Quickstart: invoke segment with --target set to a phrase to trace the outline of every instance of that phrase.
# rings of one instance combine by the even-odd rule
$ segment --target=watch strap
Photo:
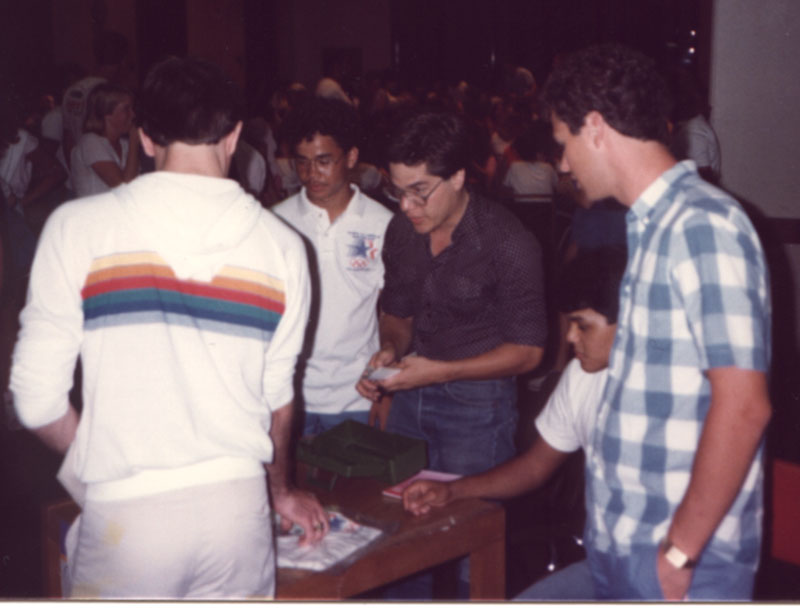
[[[677,569],[689,569],[694,567],[697,565],[697,561],[691,558],[684,552],[667,539],[665,539],[663,543],[663,547],[665,559],[674,567]]]

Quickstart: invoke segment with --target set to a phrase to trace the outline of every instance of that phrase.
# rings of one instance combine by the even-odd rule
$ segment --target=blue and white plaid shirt
[[[634,546],[655,544],[666,535],[673,515],[689,484],[692,464],[710,403],[710,384],[703,372],[716,367],[736,366],[743,369],[767,371],[770,348],[770,309],[768,275],[760,243],[751,223],[737,201],[699,178],[694,162],[685,161],[668,170],[646,189],[627,213],[629,258],[621,286],[618,327],[610,362],[608,380],[594,440],[594,460],[588,465],[587,532],[593,549],[618,555],[628,554]],[[737,497],[704,551],[756,568],[760,546],[762,509],[762,453],[760,449]]]

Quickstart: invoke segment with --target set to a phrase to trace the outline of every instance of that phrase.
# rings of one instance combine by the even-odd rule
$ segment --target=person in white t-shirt
[[[514,142],[514,146],[520,159],[512,162],[503,179],[503,186],[511,190],[516,201],[525,201],[536,202],[538,198],[554,196],[558,183],[558,176],[553,166],[548,160],[547,148],[552,140],[549,125],[543,122],[536,122],[528,127]]]
[[[377,302],[384,280],[382,253],[384,235],[392,214],[386,207],[365,195],[349,180],[358,162],[359,119],[355,109],[340,100],[313,98],[293,111],[286,123],[287,141],[294,155],[294,165],[303,187],[300,192],[271,208],[311,241],[315,250],[319,280],[319,314],[312,352],[309,358],[302,383],[305,406],[304,434],[318,434],[347,419],[368,423],[372,402],[358,393],[355,387],[371,356],[379,348]]]
[[[133,99],[129,90],[122,86],[110,83],[102,83],[94,88],[90,96],[88,113],[84,127],[84,132],[77,144],[71,151],[71,176],[76,195],[81,197],[104,192],[120,184],[129,182],[139,174],[139,139],[138,130],[134,123]]]
[[[520,455],[486,472],[445,483],[421,480],[408,487],[403,494],[404,508],[418,516],[462,498],[510,498],[535,489],[544,484],[572,452],[583,448],[587,464],[591,459],[592,438],[606,380],[608,361],[616,330],[619,285],[626,263],[625,249],[609,247],[583,251],[565,266],[559,280],[557,297],[559,309],[567,315],[569,326],[567,338],[575,353],[535,423],[539,435],[529,449]],[[585,560],[571,565],[520,593],[519,599],[592,599],[592,580]]]

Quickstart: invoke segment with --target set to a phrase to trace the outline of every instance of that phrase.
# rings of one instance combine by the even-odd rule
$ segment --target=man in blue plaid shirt
[[[763,435],[771,413],[766,380],[770,349],[770,310],[768,276],[762,249],[752,226],[739,204],[724,192],[701,180],[692,161],[677,162],[667,149],[669,94],[651,61],[638,53],[617,45],[603,45],[577,53],[556,67],[542,94],[552,117],[554,138],[563,147],[562,170],[571,172],[591,201],[612,196],[630,208],[627,214],[629,261],[620,289],[620,311],[605,393],[593,442],[595,456],[587,466],[587,552],[596,597],[603,599],[750,599],[760,550],[763,485],[762,461]]]

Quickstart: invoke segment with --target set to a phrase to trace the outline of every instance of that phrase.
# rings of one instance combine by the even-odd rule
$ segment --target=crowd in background
[[[553,205],[565,229],[571,228],[573,214],[586,214],[577,203],[582,195],[569,176],[558,172],[559,152],[551,136],[549,117],[542,116],[537,101],[537,81],[527,68],[508,66],[499,72],[492,89],[479,87],[463,80],[455,83],[405,83],[390,70],[357,78],[327,76],[311,86],[298,82],[286,83],[273,92],[247,100],[247,118],[229,175],[268,208],[301,189],[282,129],[289,112],[312,95],[336,98],[356,106],[362,119],[363,133],[353,180],[364,192],[393,209],[397,206],[386,193],[387,176],[384,152],[388,133],[404,114],[420,106],[454,111],[466,118],[473,135],[473,162],[467,178],[471,187],[499,201]],[[0,184],[2,188],[3,294],[20,299],[38,235],[50,211],[68,199],[102,192],[152,169],[152,161],[140,152],[135,118],[137,81],[127,61],[128,45],[123,36],[108,31],[97,43],[95,70],[90,74],[73,64],[57,66],[44,84],[32,89],[11,84],[0,99]],[[675,98],[672,128],[674,152],[678,158],[694,158],[706,180],[717,182],[720,169],[719,145],[708,121],[709,107],[687,70],[674,70],[671,76]],[[624,209],[607,201],[597,205],[591,214],[614,219],[602,233],[619,229]],[[562,240],[569,247],[571,233]]]

